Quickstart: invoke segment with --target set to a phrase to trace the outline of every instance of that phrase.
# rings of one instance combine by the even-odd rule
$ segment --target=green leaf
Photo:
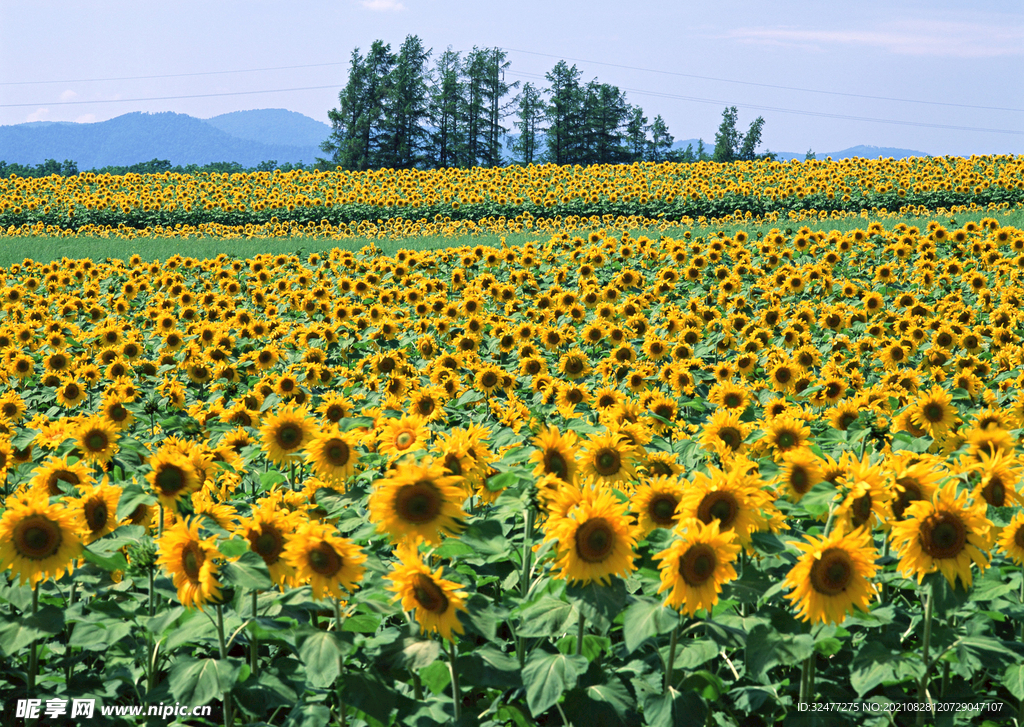
[[[0,652],[11,655],[24,649],[35,642],[61,632],[64,627],[64,617],[62,611],[52,606],[44,606],[36,614],[17,617],[0,627]]]
[[[526,637],[549,637],[563,635],[575,618],[575,610],[571,604],[558,598],[548,595],[544,595],[536,602],[523,609],[520,615],[521,624],[517,632],[518,635]]]
[[[536,718],[556,703],[564,692],[575,687],[579,674],[586,670],[588,663],[583,656],[569,655],[540,651],[535,651],[528,659],[522,671],[522,677],[526,690],[527,702],[532,715]]]
[[[128,564],[126,559],[122,553],[118,552],[112,555],[103,555],[94,551],[90,545],[83,548],[82,554],[85,560],[108,572],[127,569]]]
[[[566,588],[566,595],[569,600],[587,620],[590,626],[602,633],[606,633],[612,622],[624,608],[627,599],[627,595],[623,581],[617,577],[613,577],[609,585],[602,585],[596,581],[583,585],[570,586]]]
[[[420,670],[420,675],[423,685],[436,695],[443,694],[451,680],[451,676],[449,667],[444,661],[436,661]]]
[[[270,470],[259,474],[260,488],[262,490],[271,490],[275,485],[287,482],[287,476],[276,470]]]
[[[300,703],[289,712],[285,721],[282,727],[322,727],[330,722],[331,714],[329,709],[325,706],[321,704],[316,704]]]
[[[693,641],[677,651],[675,659],[675,668],[688,670],[696,668],[719,655],[721,648],[714,641],[705,638]]]
[[[234,686],[242,665],[225,660],[207,659],[196,660],[184,659],[179,661],[172,667],[169,677],[169,688],[175,700],[197,706],[203,705],[216,698],[221,698],[224,692],[228,691]]]
[[[420,639],[408,638],[403,641],[405,645],[402,651],[402,663],[408,670],[419,670],[426,667],[436,661],[441,651],[440,643],[433,639]]]
[[[642,703],[645,722],[650,727],[674,727],[685,724],[693,724],[698,725],[704,723],[707,709],[705,703],[695,692],[690,691],[683,693],[670,686],[666,693],[661,694],[652,691],[646,692]]]
[[[346,617],[343,622],[342,627],[342,632],[367,633],[371,634],[375,633],[381,624],[382,618],[379,614],[373,613],[360,612]]]
[[[826,482],[821,482],[816,485],[801,498],[800,503],[804,510],[813,517],[817,518],[827,513],[830,505],[836,497],[837,491],[836,487],[830,483]]]
[[[273,582],[265,562],[259,554],[251,551],[245,551],[236,561],[229,561],[224,564],[222,571],[225,582],[232,584],[237,587],[249,590],[266,590],[273,587]]]
[[[132,483],[123,487],[118,502],[117,511],[116,515],[118,520],[129,518],[140,505],[156,505],[157,499],[151,492],[144,490],[142,486],[136,483]]]
[[[103,651],[112,646],[131,633],[132,623],[104,621],[80,622],[76,624],[69,642],[71,646],[83,648],[88,651]]]
[[[763,679],[768,669],[778,664],[789,665],[800,663],[813,653],[814,647],[812,637],[808,634],[788,634],[780,632],[765,624],[759,624],[749,632],[745,649],[745,658],[748,674],[758,680]]]
[[[395,691],[368,672],[355,672],[348,669],[342,678],[341,692],[346,703],[385,724],[389,724],[389,716],[395,704]]]
[[[641,646],[646,640],[671,631],[679,622],[679,616],[673,611],[664,607],[658,602],[652,599],[640,599],[625,611],[623,619],[623,635],[627,653],[631,653]]]
[[[1004,673],[1002,683],[1015,698],[1019,700],[1024,700],[1024,664],[1015,664],[1008,667]]]
[[[330,686],[340,674],[340,667],[339,663],[341,651],[333,633],[327,632],[313,633],[305,639],[299,650],[299,655],[301,662],[305,667],[307,680],[314,688],[325,688]]]
[[[461,676],[467,683],[475,686],[508,689],[522,686],[519,664],[517,659],[503,652],[491,645],[473,648],[471,653],[457,657],[457,665]]]

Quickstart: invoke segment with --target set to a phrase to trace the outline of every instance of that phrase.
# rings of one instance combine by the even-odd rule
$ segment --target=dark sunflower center
[[[158,489],[165,495],[172,495],[184,488],[187,482],[187,476],[183,469],[174,464],[163,466],[155,477],[155,483]]]
[[[792,377],[792,373],[787,369],[779,369],[775,374],[775,379],[780,383],[784,384],[790,381]]]
[[[43,560],[56,554],[62,542],[62,534],[58,525],[42,516],[33,516],[25,521],[15,530],[14,537],[15,548],[21,556],[33,560]]]
[[[115,422],[124,422],[128,415],[128,412],[123,405],[119,403],[116,403],[108,409],[108,417]]]
[[[308,563],[310,568],[318,574],[326,576],[332,576],[340,570],[343,564],[342,558],[337,553],[328,543],[320,543],[317,547],[311,550],[308,555]]]
[[[799,494],[805,494],[811,487],[809,472],[803,467],[798,465],[793,467],[789,479],[789,484],[794,491]]]
[[[78,485],[81,481],[77,474],[68,470],[57,470],[50,475],[47,481],[48,488],[51,495],[60,495],[61,493],[58,483],[63,482],[73,485]]]
[[[742,437],[740,432],[736,428],[727,426],[719,429],[718,434],[719,439],[731,450],[735,451],[738,450],[742,443]]]
[[[444,467],[454,475],[461,476],[463,473],[463,469],[459,461],[458,457],[453,454],[447,454],[444,460]]]
[[[432,398],[427,397],[419,400],[416,404],[416,408],[418,413],[423,416],[427,416],[434,412],[435,404]]]
[[[432,483],[424,482],[420,482],[402,487],[397,494],[395,505],[396,513],[402,520],[416,524],[421,524],[433,521],[440,513],[442,505],[441,494]]]
[[[904,488],[899,493],[892,505],[894,515],[897,520],[902,520],[906,508],[913,502],[923,498],[923,494],[921,488],[915,481],[908,478],[901,478],[896,480],[896,483]]]
[[[564,458],[559,452],[553,451],[549,451],[545,453],[544,462],[546,472],[553,474],[564,480],[568,471],[567,464]]]
[[[614,533],[609,523],[603,518],[592,518],[583,524],[577,529],[575,538],[577,555],[584,561],[590,563],[598,563],[604,561],[612,550],[615,540]]]
[[[65,386],[64,390],[64,394],[65,398],[72,400],[77,399],[80,394],[80,389],[77,384],[70,383]]]
[[[106,503],[102,500],[93,500],[88,503],[85,509],[86,517],[87,521],[92,532],[97,532],[101,530],[106,526],[108,519],[108,509]]]
[[[825,550],[813,564],[810,571],[810,578],[811,584],[815,591],[826,596],[836,596],[845,591],[851,584],[854,574],[854,566],[849,554],[841,548],[830,548]]]
[[[250,539],[250,543],[253,550],[260,555],[268,566],[277,562],[283,548],[283,544],[281,536],[276,530],[264,525],[263,532]]]
[[[984,486],[981,492],[983,497],[988,504],[995,507],[1004,507],[1006,500],[1006,488],[999,475],[994,475],[989,478],[988,483]]]
[[[967,536],[967,529],[965,524],[959,516],[954,513],[946,512],[939,512],[925,519],[921,524],[919,537],[921,546],[925,553],[935,559],[956,558],[966,546]]]
[[[652,499],[648,507],[648,513],[651,519],[660,526],[665,527],[671,527],[673,523],[673,518],[678,502],[672,495],[663,494],[659,495]]]
[[[581,373],[584,369],[584,364],[581,358],[575,357],[570,357],[566,363],[565,371],[567,374],[574,375]]]
[[[435,614],[443,614],[448,610],[449,600],[442,589],[427,575],[420,573],[416,577],[413,587],[414,597],[421,608]]]
[[[84,439],[84,443],[87,449],[93,452],[101,452],[105,451],[109,443],[109,439],[105,433],[97,431],[92,431],[87,433]]]
[[[727,408],[738,408],[743,402],[743,398],[741,395],[734,393],[730,393],[725,396],[723,400],[724,403]]]
[[[394,442],[396,449],[403,450],[407,449],[415,443],[416,439],[415,435],[411,432],[407,431],[402,431],[395,437]]]
[[[872,510],[872,501],[870,493],[854,499],[851,507],[852,517],[852,523],[854,527],[858,527],[866,523],[871,516]]]
[[[325,416],[328,420],[334,423],[338,422],[344,415],[344,408],[338,405],[331,405],[326,409]]]
[[[1024,527],[1018,527],[1014,535],[1013,542],[1017,548],[1024,549]]]
[[[298,425],[291,423],[287,423],[278,428],[276,435],[277,444],[283,449],[289,450],[297,448],[301,444],[302,438],[302,430]]]
[[[596,453],[595,460],[595,468],[599,475],[604,476],[610,476],[618,473],[621,467],[621,457],[618,452],[613,449],[607,448],[602,448]]]
[[[776,444],[779,449],[789,449],[796,445],[797,439],[796,435],[792,432],[787,430],[783,430],[778,433],[776,439]]]
[[[922,412],[926,420],[932,423],[939,423],[945,418],[945,409],[941,404],[935,403],[928,403],[923,408]]]
[[[325,456],[332,466],[338,467],[346,465],[350,458],[350,448],[344,441],[337,439],[333,439],[327,443],[324,449]]]
[[[706,524],[710,524],[712,520],[718,520],[720,529],[725,530],[732,526],[739,512],[739,504],[731,493],[715,491],[710,493],[703,498],[697,509],[697,517]]]
[[[717,556],[713,548],[705,543],[698,543],[689,547],[679,561],[679,573],[690,587],[699,587],[712,577],[717,566]]]
[[[205,553],[194,543],[189,543],[185,548],[182,554],[182,569],[189,580],[195,583],[199,583],[201,568],[205,560]]]

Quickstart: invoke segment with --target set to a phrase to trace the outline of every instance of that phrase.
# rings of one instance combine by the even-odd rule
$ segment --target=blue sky
[[[460,0],[211,1],[199,2],[0,0],[0,125],[36,120],[92,122],[134,111],[174,111],[202,118],[244,109],[285,107],[325,122],[346,78],[349,53],[382,38],[396,50],[407,34],[417,34],[436,56],[446,48],[499,47],[509,49],[510,79],[544,85],[543,76],[560,57],[578,66],[585,81],[595,78],[626,90],[629,102],[642,106],[650,119],[660,113],[677,139],[702,137],[711,143],[725,105],[737,105],[741,127],[764,115],[763,150],[824,153],[862,144],[907,148],[934,154],[1024,153],[1024,4],[1017,0],[973,2],[876,0],[823,3],[802,1],[688,3],[677,0],[635,0],[631,2],[521,1],[505,4]],[[131,100],[167,96],[204,96],[150,101]]]

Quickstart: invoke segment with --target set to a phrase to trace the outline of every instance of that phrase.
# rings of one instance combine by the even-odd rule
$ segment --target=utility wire
[[[867,99],[880,100],[985,110],[1024,112],[1023,108],[999,107],[975,105],[869,95],[769,84],[706,76],[602,62],[584,59],[566,58],[562,56],[508,48],[500,48],[509,52],[527,54],[583,63],[656,73],[674,76],[768,88]]]
[[[60,80],[36,81],[0,82],[0,86],[57,84],[136,80],[173,78],[228,74],[283,70],[345,65],[344,62],[325,63],[246,69],[157,75],[101,78]]]
[[[124,99],[95,100],[47,102],[41,103],[0,104],[0,108],[27,107],[39,107],[59,105],[101,104],[106,103],[124,103],[144,101],[169,100],[231,96],[313,90],[334,89],[343,88],[338,85],[329,85],[325,86],[301,87],[292,88],[234,92],[226,92],[206,94],[200,94]]]
[[[743,104],[715,99],[688,96],[623,87],[617,87],[621,90],[643,95],[701,103],[730,106],[740,106],[747,109],[764,110],[799,115],[887,124],[966,131],[1020,135],[1024,135],[1024,131],[940,124],[926,122],[885,119],[821,112],[808,111],[769,106],[749,104]],[[513,72],[509,71],[507,75],[541,79],[546,78],[538,74]]]

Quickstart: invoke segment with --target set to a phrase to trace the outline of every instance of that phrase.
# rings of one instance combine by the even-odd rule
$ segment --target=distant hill
[[[75,161],[80,170],[110,166],[125,166],[154,159],[167,159],[172,165],[205,164],[216,162],[236,162],[249,168],[271,159],[279,163],[315,162],[316,156],[322,156],[314,130],[319,126],[330,132],[327,126],[299,114],[275,109],[223,115],[207,121],[171,112],[151,114],[135,112],[97,123],[37,122],[0,127],[0,160],[27,165],[39,164],[48,159]],[[258,135],[260,129],[266,129],[270,140],[262,140]]]
[[[815,152],[816,159],[823,160],[829,156],[834,160],[852,158],[856,157],[873,159],[881,157],[899,159],[910,157],[923,157],[932,156],[924,152],[906,149],[863,145],[859,145],[835,152]],[[788,161],[794,159],[802,161],[806,158],[806,153],[780,152],[775,152],[779,161]],[[691,143],[695,152],[699,142],[698,138],[673,142],[672,148],[683,150]],[[710,155],[714,153],[713,137],[710,143],[705,139],[705,152]],[[763,154],[766,150],[762,147],[758,151]]]
[[[331,130],[330,126],[299,113],[283,109],[261,109],[227,113],[203,120],[208,124],[232,136],[265,144],[288,146],[313,147],[319,148],[320,144],[330,136]]]

